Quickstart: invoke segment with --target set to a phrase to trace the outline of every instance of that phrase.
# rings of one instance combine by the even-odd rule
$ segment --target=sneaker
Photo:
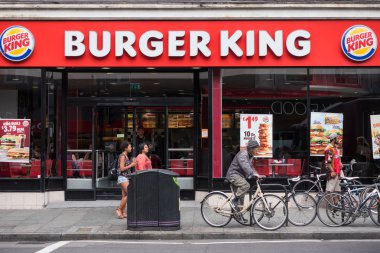
[[[240,213],[236,213],[234,216],[235,219],[241,223],[248,223],[248,220],[244,218],[244,216]]]

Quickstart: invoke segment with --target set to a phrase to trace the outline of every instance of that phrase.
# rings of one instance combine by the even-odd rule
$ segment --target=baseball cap
[[[333,134],[330,134],[329,139],[330,141],[338,137],[339,136],[335,133],[331,133]]]
[[[247,148],[258,148],[259,147],[259,143],[257,141],[253,140],[249,140],[247,146]]]

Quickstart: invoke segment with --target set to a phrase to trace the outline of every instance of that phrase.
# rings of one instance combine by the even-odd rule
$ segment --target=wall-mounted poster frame
[[[29,163],[30,153],[30,133],[31,119],[0,119],[0,162],[10,162],[25,163]]]
[[[261,157],[272,158],[273,154],[273,114],[240,114],[240,149],[245,149],[246,146],[249,140],[255,140],[259,142],[260,146],[257,152],[256,157]]]
[[[370,115],[371,131],[372,143],[372,147],[373,159],[380,159],[380,115]]]
[[[343,153],[343,114],[341,113],[311,112],[310,137],[310,156],[324,156],[324,152],[325,148],[329,142],[329,137],[332,133],[336,133],[338,136],[338,147],[341,156]]]

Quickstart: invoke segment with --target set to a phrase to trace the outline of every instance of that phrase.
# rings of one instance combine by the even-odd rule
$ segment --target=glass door
[[[165,111],[163,107],[143,107],[121,106],[100,106],[96,108],[96,126],[94,142],[96,173],[96,188],[113,188],[117,187],[116,182],[108,179],[108,170],[109,166],[118,156],[121,153],[120,146],[123,141],[127,141],[132,144],[133,150],[130,159],[138,155],[139,145],[143,143],[147,144],[150,149],[149,155],[152,161],[152,168],[162,169],[166,167],[165,162]]]

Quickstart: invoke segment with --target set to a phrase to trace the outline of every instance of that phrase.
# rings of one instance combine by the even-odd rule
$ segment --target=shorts
[[[336,177],[331,179],[326,182],[326,192],[337,192],[341,191],[341,188],[339,184],[340,182],[340,178],[344,176],[344,175],[341,169],[340,176],[336,176]]]
[[[129,179],[126,177],[122,176],[118,176],[117,183],[119,185],[124,182],[129,182]]]

